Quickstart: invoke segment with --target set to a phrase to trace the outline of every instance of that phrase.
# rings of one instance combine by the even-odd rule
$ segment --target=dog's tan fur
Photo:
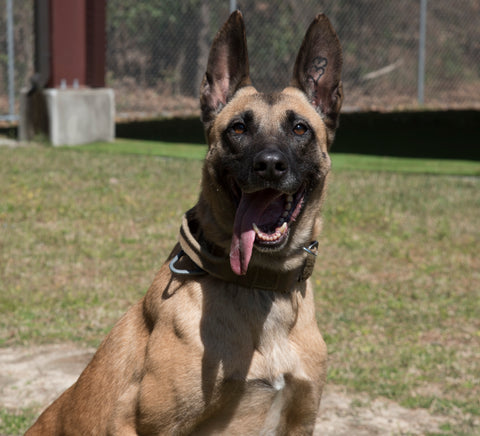
[[[128,311],[112,330],[78,380],[43,413],[26,435],[72,435],[249,434],[280,435],[312,434],[326,374],[326,348],[316,323],[312,288],[308,281],[298,281],[286,292],[245,288],[235,283],[223,281],[209,274],[194,277],[172,274],[167,263],[160,270],[145,297]],[[302,248],[314,239],[320,228],[319,211],[323,197],[330,163],[327,152],[332,141],[342,98],[340,77],[341,51],[334,32],[325,16],[320,16],[312,23],[298,56],[292,84],[280,93],[268,97],[257,92],[250,82],[243,21],[240,13],[234,13],[218,34],[213,45],[201,94],[203,116],[209,148],[205,163],[199,201],[192,211],[206,240],[228,258],[236,206],[228,187],[218,176],[218,169],[232,152],[225,144],[225,133],[235,118],[247,110],[254,114],[259,134],[274,140],[282,135],[280,126],[287,112],[293,110],[311,128],[311,141],[298,151],[315,164],[315,180],[302,211],[291,227],[287,242],[278,250],[262,250],[254,248],[249,268],[271,268],[281,273],[300,268],[307,255]],[[320,54],[329,61],[325,74],[311,78],[311,67]],[[178,243],[171,257],[180,251]]]

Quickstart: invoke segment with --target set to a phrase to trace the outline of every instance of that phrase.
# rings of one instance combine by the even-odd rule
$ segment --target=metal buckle
[[[307,252],[307,253],[316,257],[318,256],[318,253],[316,251],[312,251],[312,250],[317,249],[319,244],[318,241],[314,241],[307,247],[303,247],[303,250]]]
[[[175,264],[179,261],[178,260],[186,254],[182,249],[171,261],[169,264],[169,267],[172,273],[180,275],[198,276],[207,274],[205,271],[197,266],[197,269],[192,270],[180,269],[176,268]]]

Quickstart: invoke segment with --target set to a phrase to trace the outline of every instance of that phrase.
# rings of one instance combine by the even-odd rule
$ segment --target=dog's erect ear
[[[343,98],[343,94],[341,78],[342,60],[342,52],[339,40],[329,20],[324,14],[319,14],[312,23],[307,31],[296,60],[291,84],[305,92],[312,105],[322,114],[328,127],[333,130],[337,127],[337,121]]]
[[[246,38],[244,21],[241,13],[237,11],[232,13],[227,21],[217,34],[213,42],[210,52],[207,66],[207,70],[201,85],[200,96],[202,115],[202,121],[208,124],[232,97],[239,88],[251,84],[249,76],[249,67]]]

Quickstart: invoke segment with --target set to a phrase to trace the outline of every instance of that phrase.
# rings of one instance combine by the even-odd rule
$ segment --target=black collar
[[[295,288],[295,283],[304,282],[311,276],[317,254],[318,243],[314,241],[309,246],[304,248],[306,255],[304,263],[297,269],[282,272],[262,267],[250,266],[246,275],[236,275],[231,269],[228,256],[221,256],[214,254],[217,250],[212,250],[205,241],[200,228],[194,216],[194,210],[190,209],[184,216],[180,230],[179,239],[181,251],[177,253],[170,263],[170,269],[174,274],[187,275],[197,275],[208,274],[221,280],[249,288],[256,288],[266,290],[282,292],[288,292]],[[176,267],[177,262],[185,254],[197,267],[192,269],[180,269]]]

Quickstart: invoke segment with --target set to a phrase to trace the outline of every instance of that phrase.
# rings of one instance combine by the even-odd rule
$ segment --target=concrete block
[[[37,93],[37,97],[22,94],[22,104],[19,134],[20,140],[30,140],[39,134],[46,134],[53,146],[68,145],[78,145],[98,141],[113,141],[115,136],[115,113],[114,90],[106,88],[97,88],[93,89],[46,89]],[[37,122],[45,118],[47,122]]]

